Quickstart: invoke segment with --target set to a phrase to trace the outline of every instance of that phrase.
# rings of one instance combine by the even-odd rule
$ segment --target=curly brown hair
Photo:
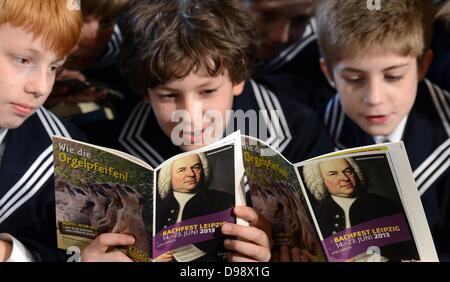
[[[196,72],[201,68],[205,67],[209,75],[216,76],[227,72],[232,83],[237,84],[243,81],[249,77],[258,43],[258,39],[254,24],[248,11],[240,0],[148,0],[135,2],[124,16],[124,32],[125,36],[121,67],[123,74],[139,93],[146,94],[147,89],[162,85],[172,79],[180,79],[186,77],[191,71]]]

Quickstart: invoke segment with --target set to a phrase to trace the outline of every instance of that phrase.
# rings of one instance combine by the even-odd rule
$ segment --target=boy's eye
[[[365,80],[364,79],[363,77],[355,76],[351,76],[347,77],[344,77],[344,81],[345,80],[350,83],[361,83]]]
[[[218,89],[216,89],[207,89],[202,91],[203,93],[201,94],[208,95],[214,94],[217,90]]]
[[[385,79],[389,81],[397,81],[402,79],[403,77],[404,76],[389,75],[385,75]]]
[[[56,73],[60,70],[61,66],[57,65],[52,65],[54,66],[50,66],[50,68],[51,72],[55,72]]]
[[[14,57],[15,64],[16,63],[20,65],[23,65],[31,63],[30,62],[30,60],[26,58],[20,57]]]
[[[176,98],[177,96],[178,95],[174,94],[170,93],[172,94],[162,94],[157,96],[162,100],[171,100]]]

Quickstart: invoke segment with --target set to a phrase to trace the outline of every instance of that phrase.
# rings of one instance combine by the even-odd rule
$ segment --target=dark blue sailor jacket
[[[9,233],[23,243],[37,261],[57,261],[66,259],[64,252],[57,249],[56,240],[55,195],[53,168],[53,151],[51,137],[55,135],[77,139],[84,139],[84,136],[43,108],[40,108],[19,127],[15,129],[9,129],[3,141],[5,146],[0,165],[0,233]]]

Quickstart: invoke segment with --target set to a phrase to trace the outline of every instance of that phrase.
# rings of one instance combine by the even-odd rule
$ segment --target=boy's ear
[[[424,54],[422,60],[422,61],[419,67],[419,80],[421,81],[424,79],[427,72],[432,62],[433,58],[433,51],[430,49],[428,49]]]
[[[151,95],[150,91],[152,90],[148,89],[144,95],[143,98],[145,102],[150,104],[151,102]]]
[[[242,94],[244,88],[245,82],[246,81],[242,81],[242,82],[233,85],[233,90],[232,88],[233,94],[234,96],[238,96]]]
[[[325,58],[320,58],[320,67],[326,78],[330,85],[334,88],[335,88],[335,84],[332,73],[332,70],[329,70],[327,65],[324,59]]]

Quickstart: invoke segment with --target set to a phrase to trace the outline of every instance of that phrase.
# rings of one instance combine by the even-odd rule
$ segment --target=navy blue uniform
[[[241,128],[236,125],[233,129],[240,130],[244,134],[259,138],[275,146],[290,162],[298,162],[333,150],[332,145],[323,124],[311,110],[275,95],[265,87],[251,80],[245,82],[244,92],[239,96],[235,97],[233,110],[241,110],[245,113],[250,110],[257,110],[258,123],[269,129],[266,137],[261,132],[255,133],[247,126]],[[182,152],[180,148],[174,145],[159,126],[150,105],[141,100],[134,108],[120,127],[120,135],[116,147],[140,158],[155,167],[167,159]],[[258,115],[259,110],[265,110],[268,115]],[[279,116],[274,112],[278,110]]]
[[[449,159],[450,151],[450,95],[427,80],[419,84],[416,101],[408,117],[402,139],[405,145],[419,192],[438,253],[441,260],[450,260],[450,163]],[[338,148],[346,148],[374,144],[373,138],[361,130],[358,125],[345,115],[340,104],[338,95],[328,103],[325,115],[325,122],[332,138]]]
[[[64,252],[57,249],[56,240],[55,193],[53,171],[53,150],[51,137],[55,135],[84,140],[84,136],[75,130],[71,129],[52,114],[41,107],[35,114],[30,117],[18,128],[8,130],[3,141],[5,146],[0,166],[0,233],[9,233],[23,243],[30,251],[37,261],[46,261],[65,260]]]

